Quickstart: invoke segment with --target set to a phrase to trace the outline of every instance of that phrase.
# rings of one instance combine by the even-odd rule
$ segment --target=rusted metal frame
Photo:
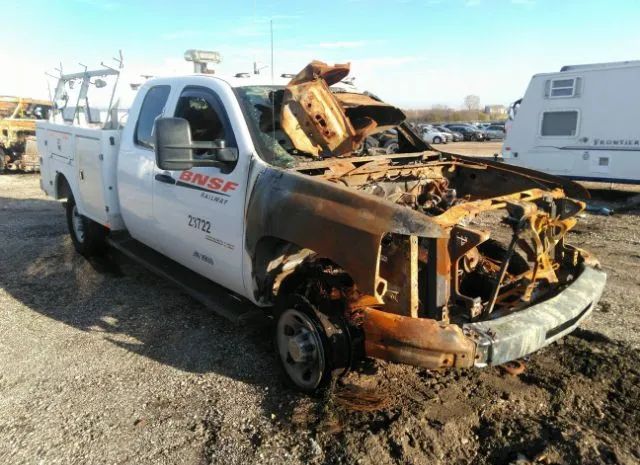
[[[436,167],[425,166],[421,167],[415,166],[404,167],[386,166],[381,165],[368,167],[366,169],[354,168],[348,171],[345,165],[340,165],[339,170],[330,169],[321,177],[328,180],[341,180],[349,177],[366,175],[366,179],[370,178],[373,179],[393,178],[397,176],[412,176],[421,179],[441,179],[445,177],[440,170]]]
[[[393,314],[372,308],[368,307],[362,309],[362,327],[365,337],[365,353],[369,356],[431,369],[436,369],[450,367],[472,367],[475,357],[476,343],[464,335],[460,327],[456,325],[440,323],[432,319],[422,318],[415,318]]]
[[[437,154],[437,152],[422,152],[418,153],[393,154],[362,156],[353,156],[337,157],[300,163],[290,170],[295,171],[302,171],[328,168],[334,164],[343,162],[362,163],[366,163],[371,161],[392,160],[398,160],[423,159]],[[450,166],[456,162],[446,161],[439,162],[431,160],[427,160],[424,164],[411,166],[432,166],[437,165],[445,166]]]
[[[539,189],[531,189],[516,193],[502,196],[474,201],[466,202],[452,207],[444,213],[433,218],[437,222],[443,226],[453,226],[459,223],[465,217],[472,216],[487,211],[504,209],[508,202],[527,201],[535,200],[550,195],[554,198],[565,197],[561,190],[555,190],[550,192]]]
[[[418,263],[418,240],[417,236],[394,235],[390,241],[381,249],[380,276],[387,281],[387,290],[384,296],[384,307],[387,312],[413,317],[418,317],[419,302]]]
[[[519,229],[515,229],[506,254],[501,266],[496,283],[495,283],[489,300],[483,312],[482,312],[485,317],[491,314],[493,310],[506,274],[509,263],[515,250],[515,247],[519,239]]]
[[[518,167],[501,162],[483,159],[484,160],[478,160],[471,156],[467,156],[442,152],[448,158],[463,161],[472,164],[479,165],[499,171],[507,173],[514,173],[521,177],[524,177],[545,185],[545,187],[556,186],[561,189],[569,196],[581,198],[590,198],[590,194],[584,187],[577,183],[561,177],[548,174],[528,168]]]
[[[473,298],[460,293],[460,264],[467,253],[490,238],[490,232],[476,230],[455,226],[452,230],[450,243],[449,247],[450,251],[452,288],[452,302],[456,303],[462,302],[469,312],[469,317],[472,319],[478,316],[482,310],[482,303],[478,297]]]
[[[427,283],[426,308],[426,313],[427,317],[439,321],[448,321],[449,317],[448,305],[450,300],[451,280],[451,258],[449,252],[449,238],[436,238],[434,239],[428,239]]]
[[[408,284],[410,296],[409,299],[409,306],[408,310],[409,316],[416,318],[418,317],[419,305],[419,286],[420,284],[418,280],[418,260],[419,250],[418,237],[413,235],[408,237],[409,243],[409,264],[410,272],[409,274],[410,278]]]

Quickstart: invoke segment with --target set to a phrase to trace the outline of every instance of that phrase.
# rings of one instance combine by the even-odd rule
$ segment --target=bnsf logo
[[[208,190],[223,192],[224,193],[236,190],[238,183],[227,181],[221,178],[208,176],[200,173],[196,173],[187,170],[182,172],[179,178],[182,181],[194,185],[196,185]]]

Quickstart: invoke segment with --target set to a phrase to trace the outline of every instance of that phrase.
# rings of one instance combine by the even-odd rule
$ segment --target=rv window
[[[576,134],[578,118],[578,111],[552,111],[550,112],[544,112],[543,115],[541,127],[541,136],[575,136]]]
[[[551,88],[550,97],[573,97],[575,93],[575,85],[576,79],[572,78],[570,79],[559,79],[551,81]]]

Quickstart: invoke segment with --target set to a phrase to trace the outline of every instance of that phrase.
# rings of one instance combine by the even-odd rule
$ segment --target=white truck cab
[[[50,195],[59,197],[62,178],[69,183],[72,191],[80,193],[74,199],[81,214],[98,223],[108,226],[110,231],[126,230],[133,238],[196,272],[257,303],[251,290],[251,276],[243,276],[243,255],[244,213],[251,171],[256,177],[264,163],[257,155],[243,115],[231,85],[215,76],[192,76],[151,79],[141,87],[130,109],[130,122],[121,129],[110,130],[61,125],[47,122],[40,123],[40,153],[49,154],[43,158],[44,166],[42,170],[43,188]],[[163,116],[181,117],[190,121],[194,140],[224,141],[226,147],[235,147],[240,155],[235,163],[223,167],[201,167],[183,171],[161,170],[155,162],[153,129],[155,120]]]

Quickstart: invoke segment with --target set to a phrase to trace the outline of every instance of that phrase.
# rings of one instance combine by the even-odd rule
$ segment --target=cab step
[[[119,233],[110,235],[107,240],[110,246],[130,259],[173,284],[187,294],[198,301],[217,314],[236,324],[243,325],[260,325],[268,322],[268,312],[256,306],[245,298],[235,295],[223,287],[177,263],[134,239],[128,234]]]

